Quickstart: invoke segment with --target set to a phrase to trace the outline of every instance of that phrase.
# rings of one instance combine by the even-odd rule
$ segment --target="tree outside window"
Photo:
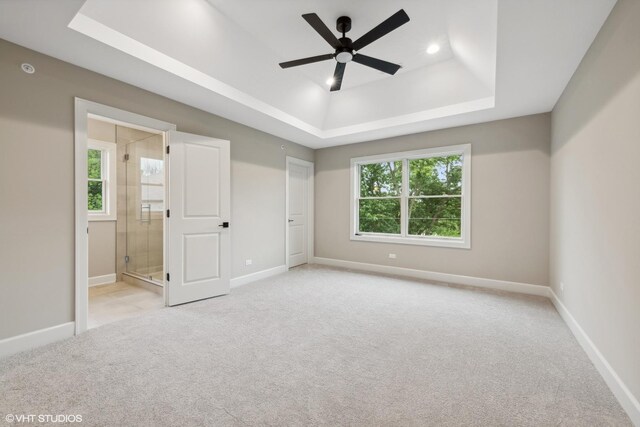
[[[352,240],[363,240],[459,247],[469,247],[470,183],[470,144],[464,145],[352,159],[352,174],[354,193],[352,204]]]
[[[105,180],[103,174],[103,167],[104,151],[99,149],[88,149],[88,210],[91,212],[104,212],[104,198]]]

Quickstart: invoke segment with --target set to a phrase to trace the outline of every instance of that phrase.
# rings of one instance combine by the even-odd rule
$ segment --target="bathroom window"
[[[471,151],[470,144],[355,158],[351,160],[351,240],[463,248],[470,248],[470,181]]]
[[[164,161],[159,159],[140,157],[141,187],[141,202],[142,206],[152,212],[162,212],[164,208]]]
[[[116,175],[115,171],[116,153],[116,144],[107,142],[89,139],[88,144],[88,153],[87,157],[88,175],[88,212],[90,221],[105,220],[116,220]]]

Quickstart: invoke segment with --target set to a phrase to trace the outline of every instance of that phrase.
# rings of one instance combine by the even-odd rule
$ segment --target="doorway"
[[[286,261],[288,269],[312,262],[314,254],[314,223],[313,219],[314,205],[314,163],[287,156],[286,161]]]
[[[133,125],[114,122],[108,118],[91,115],[87,118],[87,157],[88,269],[88,329],[165,307],[164,286],[164,243],[165,179],[165,134],[161,131],[137,128]]]
[[[124,233],[119,241],[124,247],[123,256],[118,256],[117,263],[124,263],[121,269],[123,281],[136,281],[135,285],[153,290],[161,296],[161,306],[170,306],[229,293],[230,274],[230,141],[178,132],[175,125],[86,100],[75,98],[75,334],[83,333],[88,327],[89,285],[97,282],[89,280],[89,267],[90,200],[100,195],[92,213],[112,221],[123,218]],[[122,133],[136,134],[123,141],[121,153],[124,177],[118,181],[128,189],[118,197],[107,190],[109,179],[118,173],[87,175],[89,160],[88,122],[95,119],[120,127]],[[106,165],[104,158],[95,153],[95,164]],[[107,171],[112,169],[106,166],[99,169]],[[113,156],[119,158],[116,147]]]

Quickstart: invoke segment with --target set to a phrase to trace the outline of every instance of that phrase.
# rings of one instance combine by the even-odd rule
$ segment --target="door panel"
[[[209,279],[215,279],[219,278],[219,270],[218,257],[214,256],[220,252],[220,241],[218,233],[208,233],[206,234],[195,234],[183,236],[183,247],[184,251],[183,256],[185,261],[184,276],[183,281],[184,285]]]
[[[308,186],[309,168],[295,163],[289,163],[288,181],[289,183],[289,216],[288,220],[289,232],[289,267],[294,267],[308,262],[307,246],[307,228],[308,214],[307,210],[308,202]]]
[[[304,245],[304,233],[303,226],[298,224],[299,225],[290,225],[290,256],[299,255],[303,255]]]
[[[220,217],[220,187],[221,183],[220,174],[220,169],[211,167],[211,165],[220,165],[220,148],[190,143],[185,143],[185,160],[184,217]]]
[[[169,176],[170,190],[169,197],[170,217],[168,222],[169,238],[168,246],[170,279],[167,287],[169,305],[175,305],[229,293],[230,273],[230,230],[221,226],[230,218],[230,165],[229,142],[195,135],[171,131],[170,135]]]

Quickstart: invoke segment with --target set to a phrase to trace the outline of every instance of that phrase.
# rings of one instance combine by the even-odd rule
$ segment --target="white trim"
[[[284,220],[285,224],[285,266],[289,269],[289,225],[288,221],[289,217],[289,165],[294,164],[305,167],[309,169],[307,184],[308,185],[307,198],[307,263],[311,263],[314,258],[314,173],[314,163],[286,155],[285,180],[285,216]]]
[[[339,267],[356,270],[396,275],[461,285],[533,295],[548,297],[550,288],[546,286],[516,282],[459,275],[406,268],[365,263],[326,258],[319,257],[315,257],[313,261],[317,264]]]
[[[116,30],[98,21],[79,11],[68,24],[69,28],[98,41],[130,55],[203,88],[213,92],[247,107],[323,140],[328,139],[412,124],[443,117],[487,109],[495,107],[495,95],[473,100],[386,118],[379,120],[375,120],[339,127],[324,129],[311,124],[291,114],[286,112],[217,79]]]
[[[5,357],[24,351],[42,346],[62,340],[73,336],[75,328],[74,321],[47,328],[42,329],[16,336],[0,340],[0,358]]]
[[[446,146],[417,150],[380,154],[354,158],[350,159],[350,241],[360,241],[390,243],[454,248],[471,249],[471,143]],[[461,233],[460,238],[424,236],[424,237],[408,235],[407,215],[408,209],[408,160],[420,158],[446,156],[452,154],[462,154],[463,158],[462,193],[460,197],[462,202]],[[403,161],[402,180],[402,193],[398,197],[401,203],[401,234],[395,235],[368,233],[358,233],[358,221],[356,201],[359,196],[360,178],[359,173],[360,165],[382,162],[383,161]]]
[[[76,97],[75,102],[74,149],[75,156],[74,167],[75,183],[74,187],[75,195],[75,333],[79,334],[87,330],[88,310],[88,225],[87,196],[87,180],[86,176],[87,166],[87,150],[88,146],[87,123],[89,117],[101,119],[139,129],[146,130],[151,130],[156,133],[161,133],[176,129],[176,125]]]
[[[568,326],[575,337],[611,390],[631,419],[636,426],[640,426],[640,402],[631,392],[576,320],[557,296],[551,287],[549,291],[550,298],[560,315]]]
[[[230,287],[235,288],[255,281],[274,276],[287,272],[288,269],[286,265],[282,265],[272,268],[263,270],[245,275],[231,279],[230,283]]]
[[[110,274],[90,277],[88,279],[88,286],[91,287],[106,284],[116,283],[116,273],[114,273]]]
[[[101,172],[103,178],[106,182],[106,191],[104,191],[103,212],[88,212],[88,221],[117,221],[117,184],[116,161],[117,156],[116,151],[116,143],[87,138],[87,143],[88,149],[96,149],[106,154],[106,167],[102,163],[102,168]],[[103,163],[105,160],[103,156]]]

